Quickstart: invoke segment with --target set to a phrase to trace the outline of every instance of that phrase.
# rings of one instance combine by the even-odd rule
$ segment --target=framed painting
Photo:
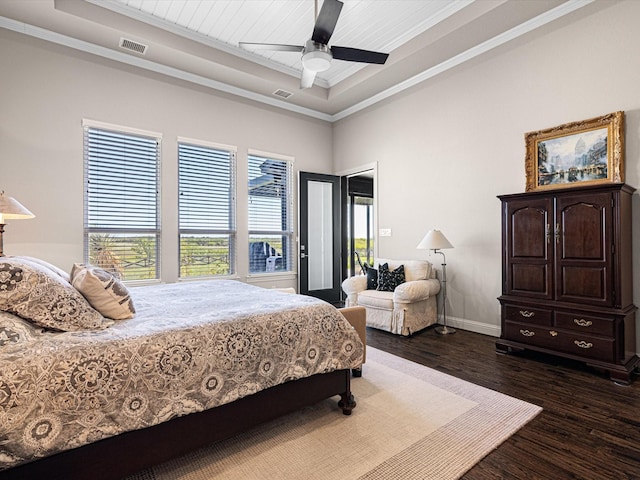
[[[595,118],[566,124],[556,127],[525,134],[526,150],[525,168],[526,172],[526,191],[542,190],[601,183],[624,183],[624,112],[620,111]]]

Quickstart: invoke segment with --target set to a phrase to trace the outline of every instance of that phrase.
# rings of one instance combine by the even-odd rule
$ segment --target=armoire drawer
[[[600,335],[614,337],[615,333],[615,319],[581,315],[577,313],[572,313],[556,312],[555,317],[555,324],[558,328],[576,331],[582,334]]]
[[[585,335],[575,332],[553,328],[513,322],[505,322],[505,338],[511,340],[530,345],[551,349],[563,353],[610,362],[615,361],[615,339],[610,337]]]
[[[515,305],[505,305],[505,320],[510,321],[521,322],[538,325],[543,325],[552,326],[552,311],[538,308],[532,308],[527,306]]]

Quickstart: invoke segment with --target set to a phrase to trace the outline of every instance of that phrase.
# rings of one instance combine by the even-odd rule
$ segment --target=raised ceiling
[[[296,53],[261,50],[251,53],[237,50],[239,42],[252,42],[293,45],[303,45],[311,36],[316,16],[315,7],[321,8],[322,0],[118,0],[103,5],[125,15],[133,16],[143,21],[179,34],[189,33],[212,44],[218,48],[224,48],[241,56],[299,78],[301,66],[301,55]],[[331,44],[387,52],[391,52],[416,36],[470,4],[473,0],[399,0],[346,0],[342,9],[336,29],[331,39]],[[341,61],[334,61],[330,69],[318,74],[318,85],[325,87],[332,87],[367,65]]]
[[[107,58],[329,121],[335,121],[478,56],[587,5],[593,0],[352,0],[346,0],[330,44],[390,53],[386,65],[371,65],[333,60],[329,69],[317,75],[313,88],[300,90],[301,55],[295,52],[247,51],[238,47],[239,41],[302,45],[310,38],[315,20],[315,0],[3,0],[0,4],[0,26]],[[123,39],[143,48],[144,53],[121,47]]]

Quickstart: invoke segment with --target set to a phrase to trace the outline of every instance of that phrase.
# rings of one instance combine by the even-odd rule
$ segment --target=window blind
[[[234,152],[215,149],[181,143],[179,147],[179,221],[180,229],[212,231],[217,230],[226,231],[235,230],[234,199],[235,171],[234,173],[235,159]]]
[[[250,271],[252,273],[283,270],[288,272],[292,267],[292,260],[291,255],[293,242],[292,211],[292,165],[289,161],[249,154],[248,159],[248,177],[249,199],[248,212]]]
[[[86,126],[84,130],[85,181],[85,260],[109,270],[127,280],[158,278],[158,255],[160,230],[159,177],[160,140],[154,137]]]
[[[184,277],[233,274],[235,269],[235,240],[236,236],[235,217],[235,152],[196,144],[180,142],[178,146],[179,183],[180,275]]]
[[[91,128],[87,128],[86,136],[87,228],[139,229],[158,229],[158,170],[159,142],[155,139]]]

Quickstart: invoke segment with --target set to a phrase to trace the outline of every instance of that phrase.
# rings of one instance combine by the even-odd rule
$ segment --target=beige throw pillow
[[[74,264],[71,274],[71,283],[87,300],[91,305],[105,317],[117,320],[122,320],[132,318],[135,314],[135,310],[133,302],[127,289],[124,284],[110,273],[100,268],[89,265],[79,264]]]

